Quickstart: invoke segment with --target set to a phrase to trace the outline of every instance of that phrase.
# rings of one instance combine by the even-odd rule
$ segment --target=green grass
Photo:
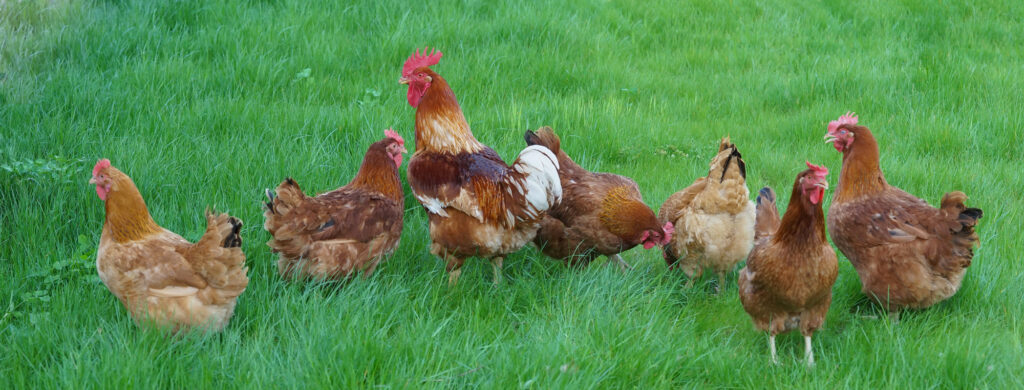
[[[696,388],[713,387],[1018,388],[1024,386],[1024,293],[1021,261],[1024,113],[1024,6],[1018,2],[838,1],[629,2],[623,1],[515,2],[511,3],[366,1],[316,6],[300,1],[73,2],[32,0],[0,3],[0,260],[0,388],[159,387],[369,387]],[[402,63],[414,47],[440,47],[445,56],[435,69],[451,83],[477,137],[509,160],[523,147],[522,130],[550,124],[563,136],[565,149],[587,168],[633,176],[653,207],[703,173],[720,137],[730,134],[746,157],[750,189],[773,185],[784,197],[805,160],[828,165],[836,182],[841,157],[822,140],[827,121],[855,109],[882,143],[882,165],[890,182],[935,204],[946,191],[963,190],[986,212],[979,228],[982,243],[958,295],[926,311],[905,313],[900,324],[866,318],[879,310],[863,302],[855,270],[843,259],[825,329],[815,335],[817,368],[802,367],[802,342],[796,334],[780,338],[781,366],[770,366],[765,335],[755,331],[737,299],[734,274],[722,296],[714,296],[707,282],[685,290],[681,276],[668,273],[658,253],[634,249],[623,256],[638,268],[623,276],[612,268],[566,269],[528,248],[506,260],[505,285],[490,287],[490,264],[470,260],[458,288],[447,288],[442,262],[429,254],[424,213],[408,192],[402,246],[374,277],[340,286],[286,284],[277,277],[259,207],[262,191],[289,175],[313,192],[333,189],[351,179],[367,146],[391,126],[412,140],[414,111],[397,81]],[[242,218],[251,282],[229,327],[222,334],[173,337],[135,327],[126,312],[96,278],[93,263],[104,211],[87,181],[93,162],[105,156],[135,179],[158,223],[195,240],[203,230],[202,209],[210,204]]]

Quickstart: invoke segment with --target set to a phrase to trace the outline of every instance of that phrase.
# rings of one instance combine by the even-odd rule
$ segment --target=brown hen
[[[843,156],[838,186],[830,208],[827,222],[833,242],[857,270],[862,284],[862,291],[894,314],[901,308],[922,309],[948,298],[956,293],[974,256],[973,249],[979,241],[974,229],[983,214],[981,209],[965,207],[967,196],[959,190],[945,194],[938,209],[898,188],[888,184],[880,168],[878,143],[868,128],[857,124],[857,117],[847,114],[829,124],[826,138]]]
[[[756,243],[750,253],[745,267],[739,273],[739,294],[743,307],[751,317],[756,328],[769,333],[769,343],[772,361],[777,363],[775,335],[799,328],[805,339],[805,354],[808,366],[814,364],[811,342],[812,333],[821,327],[831,302],[831,289],[836,280],[838,269],[837,258],[826,237],[821,201],[828,186],[826,181],[827,169],[807,163],[809,168],[797,176],[786,212],[780,221],[773,191],[768,187],[762,188],[757,199]]]
[[[558,172],[563,191],[561,201],[549,210],[533,242],[547,255],[564,261],[570,265],[587,265],[600,254],[608,257],[610,265],[614,261],[623,271],[630,266],[618,254],[640,244],[646,249],[666,244],[671,239],[672,223],[667,221],[662,227],[652,210],[644,203],[638,187],[632,179],[620,175],[590,172],[579,166],[562,150],[560,138],[547,126],[535,131],[527,131],[524,137],[528,145],[543,145],[557,155],[559,166]]]
[[[95,165],[90,183],[95,184],[98,196],[104,201],[106,214],[97,255],[97,268],[100,278],[112,293],[121,301],[137,324],[152,323],[159,327],[175,331],[183,329],[221,330],[227,325],[234,312],[237,297],[246,289],[248,282],[245,256],[241,249],[241,221],[226,214],[206,212],[207,228],[200,240],[193,244],[176,234],[159,226],[152,218],[142,197],[134,183],[126,174],[111,166],[109,160],[103,159]]]
[[[705,268],[710,268],[718,275],[719,283],[716,292],[724,285],[726,273],[731,272],[740,261],[747,256],[753,244],[755,208],[746,185],[746,167],[738,148],[726,137],[721,140],[718,153],[712,160],[708,176],[697,179],[692,185],[672,195],[660,208],[659,220],[673,223],[675,230],[672,239],[663,249],[663,255],[670,268],[680,268],[690,279],[687,285],[692,285],[694,279],[700,277]]]
[[[305,195],[294,180],[288,178],[277,187],[276,196],[268,191],[264,227],[274,237],[266,244],[279,254],[278,267],[282,277],[315,278],[345,278],[360,270],[365,278],[373,274],[380,262],[398,246],[403,224],[403,192],[398,173],[405,150],[404,141],[397,133],[387,129],[385,138],[369,146],[357,175],[346,186],[312,197]]]

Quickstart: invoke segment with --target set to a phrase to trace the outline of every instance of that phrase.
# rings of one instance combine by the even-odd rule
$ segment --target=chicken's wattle
[[[817,188],[813,189],[809,197],[813,205],[814,204],[819,204],[823,198],[824,196],[824,189],[820,188]]]
[[[419,103],[426,91],[430,84],[429,82],[425,82],[421,83],[417,82],[410,82],[408,88],[407,95],[408,103],[413,107],[418,107]]]
[[[101,200],[105,201],[108,193],[109,193],[109,185],[97,184],[96,187],[96,191],[98,196]]]

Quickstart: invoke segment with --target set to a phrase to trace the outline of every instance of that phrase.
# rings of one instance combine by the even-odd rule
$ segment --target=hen
[[[404,139],[390,129],[385,131],[385,137],[370,146],[356,175],[347,186],[313,197],[306,196],[295,181],[289,177],[276,188],[276,197],[268,190],[264,227],[274,237],[266,244],[279,254],[278,266],[280,274],[285,277],[345,278],[361,269],[366,277],[371,275],[384,257],[390,254],[398,245],[403,223],[403,192],[398,173],[405,152]]]
[[[948,298],[956,293],[973,257],[973,247],[979,243],[974,227],[983,214],[981,209],[965,207],[966,195],[958,191],[944,194],[939,208],[930,207],[926,202],[887,183],[880,168],[878,143],[868,128],[857,124],[857,117],[849,113],[829,123],[826,138],[843,156],[838,186],[829,210],[827,223],[833,242],[857,270],[862,284],[862,291],[894,314],[901,308],[922,309]]]
[[[416,149],[410,160],[407,175],[411,189],[428,214],[432,253],[445,260],[450,284],[457,283],[465,259],[474,256],[491,259],[495,283],[500,283],[503,258],[533,240],[545,212],[561,198],[557,159],[551,151],[542,146],[530,146],[523,150],[512,165],[508,165],[490,148],[479,142],[472,134],[454,94],[446,81],[428,67],[438,63],[442,54],[436,51],[420,54],[418,50],[405,61],[399,83],[408,84],[407,98],[410,105],[416,108],[415,119]]]
[[[103,158],[95,164],[89,184],[95,184],[98,197],[105,202],[105,218],[97,255],[97,267],[100,278],[127,309],[137,324],[152,322],[159,327],[177,330],[194,328],[215,331],[223,329],[232,317],[238,296],[246,289],[248,281],[239,232],[242,224],[238,219],[225,214],[213,214],[206,211],[207,228],[201,239],[193,245],[178,235],[159,226],[152,218],[141,195],[133,182],[126,174],[111,166],[109,160]]]
[[[630,266],[618,254],[640,244],[646,249],[665,244],[671,239],[672,223],[667,221],[662,227],[651,209],[644,203],[636,182],[626,177],[614,174],[589,172],[578,165],[561,149],[560,139],[548,126],[535,131],[526,131],[525,138],[527,145],[541,145],[548,148],[557,156],[559,165],[558,173],[563,191],[561,201],[554,205],[543,220],[534,242],[546,255],[562,260],[571,265],[586,265],[599,255],[604,255],[624,269]]]
[[[822,326],[831,301],[831,289],[836,280],[838,269],[837,257],[826,237],[821,201],[828,186],[826,179],[827,169],[807,163],[808,169],[800,173],[795,181],[787,210],[780,221],[773,191],[768,186],[762,189],[757,199],[757,212],[755,232],[756,242],[738,279],[740,300],[744,308],[751,317],[757,329],[769,332],[769,343],[772,361],[777,364],[775,335],[799,328],[805,339],[805,354],[808,366],[815,364],[810,340],[814,331]]]
[[[718,154],[711,160],[709,176],[699,178],[690,186],[672,195],[662,206],[659,212],[659,220],[673,222],[675,230],[672,239],[663,249],[663,255],[670,268],[681,268],[690,279],[687,285],[692,285],[694,279],[700,277],[705,268],[710,268],[718,274],[719,282],[716,292],[723,285],[726,273],[731,271],[749,252],[753,244],[755,212],[755,206],[749,198],[749,191],[745,182],[745,164],[736,146],[726,137],[721,140]]]

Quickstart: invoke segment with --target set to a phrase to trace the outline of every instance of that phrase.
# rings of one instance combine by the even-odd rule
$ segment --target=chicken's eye
[[[847,130],[843,130],[839,133],[842,134],[846,134],[847,132]]]

